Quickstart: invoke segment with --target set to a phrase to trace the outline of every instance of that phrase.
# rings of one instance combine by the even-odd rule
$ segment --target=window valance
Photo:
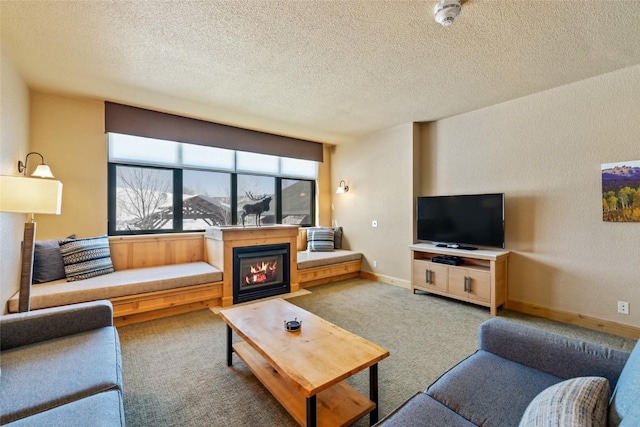
[[[278,135],[200,120],[106,101],[105,106],[105,132],[110,133],[116,133],[223,148],[322,162],[323,158],[323,148],[321,143]]]

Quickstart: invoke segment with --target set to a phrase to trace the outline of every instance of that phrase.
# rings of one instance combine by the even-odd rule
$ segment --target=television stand
[[[489,307],[491,315],[496,316],[498,307],[505,304],[507,300],[507,262],[509,255],[509,251],[479,249],[472,252],[431,244],[421,243],[410,245],[412,261],[411,289],[414,294],[418,291],[424,291],[484,306]],[[458,257],[460,261],[459,265],[450,265],[435,262],[431,259],[442,255]]]
[[[454,249],[467,250],[478,250],[478,248],[477,247],[469,246],[465,246],[457,244],[437,244],[434,246],[438,247],[442,247]]]

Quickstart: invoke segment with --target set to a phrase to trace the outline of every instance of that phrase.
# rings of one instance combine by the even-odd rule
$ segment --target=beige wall
[[[423,176],[420,182],[424,193],[436,195],[493,192],[506,192],[506,249],[512,251],[509,263],[509,299],[640,327],[640,223],[610,223],[602,221],[600,168],[602,163],[640,159],[640,66],[636,66],[466,114],[423,125]],[[617,300],[630,301],[630,315],[617,314]]]
[[[38,217],[38,239],[58,238],[74,233],[81,237],[95,236],[107,233],[107,156],[106,139],[104,131],[104,103],[100,101],[68,97],[38,92],[31,92],[31,142],[30,149],[42,153],[56,178],[63,183],[63,193],[62,212],[60,216],[47,215]]]
[[[331,187],[332,183],[331,176],[331,152],[332,146],[324,143],[323,148],[323,163],[320,164],[318,169],[317,192],[317,204],[316,208],[317,212],[317,225],[331,227],[332,216],[331,207],[331,200],[332,194]]]
[[[350,188],[346,194],[333,194],[333,221],[344,228],[344,238],[347,246],[364,254],[363,270],[403,282],[407,287],[410,279],[410,255],[408,247],[413,241],[413,179],[412,170],[414,147],[414,124],[406,124],[376,133],[353,143],[334,147],[332,155],[332,188],[337,188],[339,181],[343,179]],[[371,224],[372,220],[378,221],[378,227],[374,228]],[[378,267],[373,267],[374,260],[378,262]]]
[[[28,152],[29,134],[29,91],[13,62],[3,47],[0,45],[0,152],[0,175],[18,175],[17,166],[18,159],[24,160]],[[18,290],[20,282],[21,246],[26,215],[10,213],[0,213],[0,313],[6,313],[6,302]],[[0,191],[6,191],[3,187]]]

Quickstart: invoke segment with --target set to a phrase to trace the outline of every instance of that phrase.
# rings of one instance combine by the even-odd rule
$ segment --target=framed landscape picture
[[[602,203],[603,221],[616,222],[640,222],[640,160],[601,164],[602,188]]]

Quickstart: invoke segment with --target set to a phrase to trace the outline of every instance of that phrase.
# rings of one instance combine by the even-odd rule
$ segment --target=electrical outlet
[[[629,313],[629,303],[624,301],[618,301],[618,313],[628,315]]]
[[[376,268],[378,267],[378,263],[377,261],[373,261],[373,267]]]
[[[372,220],[371,225],[373,227],[377,227],[378,225],[378,224],[377,220]]]

